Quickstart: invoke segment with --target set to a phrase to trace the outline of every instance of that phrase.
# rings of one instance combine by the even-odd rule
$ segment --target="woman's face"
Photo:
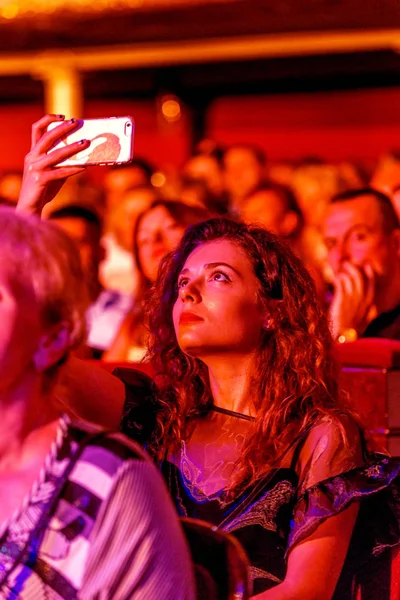
[[[163,206],[156,206],[143,217],[140,223],[137,234],[137,244],[139,259],[145,277],[152,282],[156,280],[159,264],[162,258],[177,247],[185,231],[185,227],[177,222],[169,213],[167,209]]]
[[[207,362],[207,358],[224,354],[249,355],[255,352],[259,345],[261,333],[266,319],[266,312],[259,299],[258,292],[260,285],[247,256],[238,246],[226,240],[203,243],[190,254],[178,278],[178,296],[173,309],[173,319],[175,331],[180,348],[189,355],[200,358]]]
[[[4,261],[0,266],[0,393],[10,391],[22,383],[22,377],[33,368],[33,358],[38,348],[43,332],[39,308],[33,294],[17,285],[12,279]]]

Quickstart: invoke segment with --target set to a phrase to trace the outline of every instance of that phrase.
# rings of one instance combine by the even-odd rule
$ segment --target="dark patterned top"
[[[355,587],[372,567],[376,556],[400,542],[400,463],[382,455],[367,456],[361,446],[359,429],[349,418],[344,416],[340,423],[327,417],[297,439],[277,470],[267,475],[241,495],[228,501],[225,493],[242,446],[252,426],[252,418],[215,407],[208,415],[196,422],[190,439],[183,443],[179,451],[167,457],[161,468],[179,514],[208,521],[225,531],[230,532],[242,543],[249,557],[255,594],[268,590],[282,581],[285,577],[288,555],[292,548],[312,534],[323,521],[340,512],[354,502],[362,501],[345,563],[334,596],[335,600],[349,600],[355,598]],[[125,415],[122,423],[125,432],[135,434],[134,423],[139,394],[137,388],[128,388]],[[388,581],[379,584],[379,600],[389,598]]]

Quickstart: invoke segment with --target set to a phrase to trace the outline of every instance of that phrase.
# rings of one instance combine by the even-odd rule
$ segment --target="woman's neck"
[[[254,364],[254,355],[241,356],[234,355],[229,357],[214,358],[207,360],[207,364],[209,371],[210,384],[214,405],[224,409],[252,416],[253,408],[250,400],[249,387],[252,371]]]
[[[54,438],[59,412],[54,408],[50,395],[42,392],[37,385],[36,389],[30,391],[19,389],[7,394],[0,394],[0,471],[22,468],[32,460],[35,460],[35,454],[36,448],[41,455]]]

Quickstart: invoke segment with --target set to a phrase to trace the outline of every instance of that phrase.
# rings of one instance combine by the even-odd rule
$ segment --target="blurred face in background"
[[[398,243],[396,230],[391,233],[386,230],[378,201],[372,195],[365,195],[354,199],[330,204],[328,208],[325,224],[324,236],[328,254],[327,259],[335,275],[341,271],[346,261],[363,270],[368,263],[374,271],[377,285],[384,284],[390,280],[398,269]]]
[[[111,210],[120,204],[125,193],[130,189],[149,185],[149,176],[139,165],[132,165],[121,169],[109,170],[104,179],[104,188],[106,192],[106,200],[108,208]]]
[[[240,211],[240,215],[243,220],[248,223],[258,223],[266,229],[280,236],[288,236],[294,231],[298,223],[297,215],[292,211],[288,211],[282,199],[277,193],[272,190],[259,190],[246,199],[243,204]]]
[[[161,259],[168,253],[175,249],[179,243],[185,231],[185,226],[177,222],[170,214],[166,207],[161,205],[155,207],[142,217],[137,232],[137,243],[138,255],[141,267],[144,274],[147,279],[153,282],[157,277],[158,269]]]
[[[226,189],[234,204],[240,205],[244,198],[251,194],[260,184],[264,177],[264,166],[260,164],[254,151],[249,148],[239,146],[228,149],[224,157],[224,176]]]
[[[49,217],[53,223],[67,234],[75,243],[80,255],[81,263],[84,274],[89,290],[91,301],[95,300],[100,290],[99,277],[99,265],[104,257],[104,251],[101,242],[101,229],[98,224],[90,222],[83,218],[74,216]]]
[[[112,210],[110,217],[110,229],[114,234],[119,245],[128,252],[132,252],[132,237],[137,217],[145,210],[157,199],[157,195],[153,188],[149,187],[142,187],[124,193],[120,200],[119,204]]]
[[[217,160],[211,156],[203,155],[198,155],[188,160],[183,169],[183,175],[187,176],[195,181],[203,181],[209,191],[216,195],[220,195],[223,191],[224,184],[223,183],[223,175],[222,170]]]

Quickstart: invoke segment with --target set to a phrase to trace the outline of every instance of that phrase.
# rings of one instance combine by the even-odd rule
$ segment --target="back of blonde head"
[[[21,290],[25,290],[32,296],[39,306],[44,326],[49,326],[63,322],[67,325],[69,333],[68,350],[76,349],[84,340],[86,332],[85,315],[88,303],[86,286],[81,267],[79,254],[72,240],[63,232],[47,221],[41,221],[38,217],[22,215],[10,208],[0,207],[0,255],[11,279]]]

